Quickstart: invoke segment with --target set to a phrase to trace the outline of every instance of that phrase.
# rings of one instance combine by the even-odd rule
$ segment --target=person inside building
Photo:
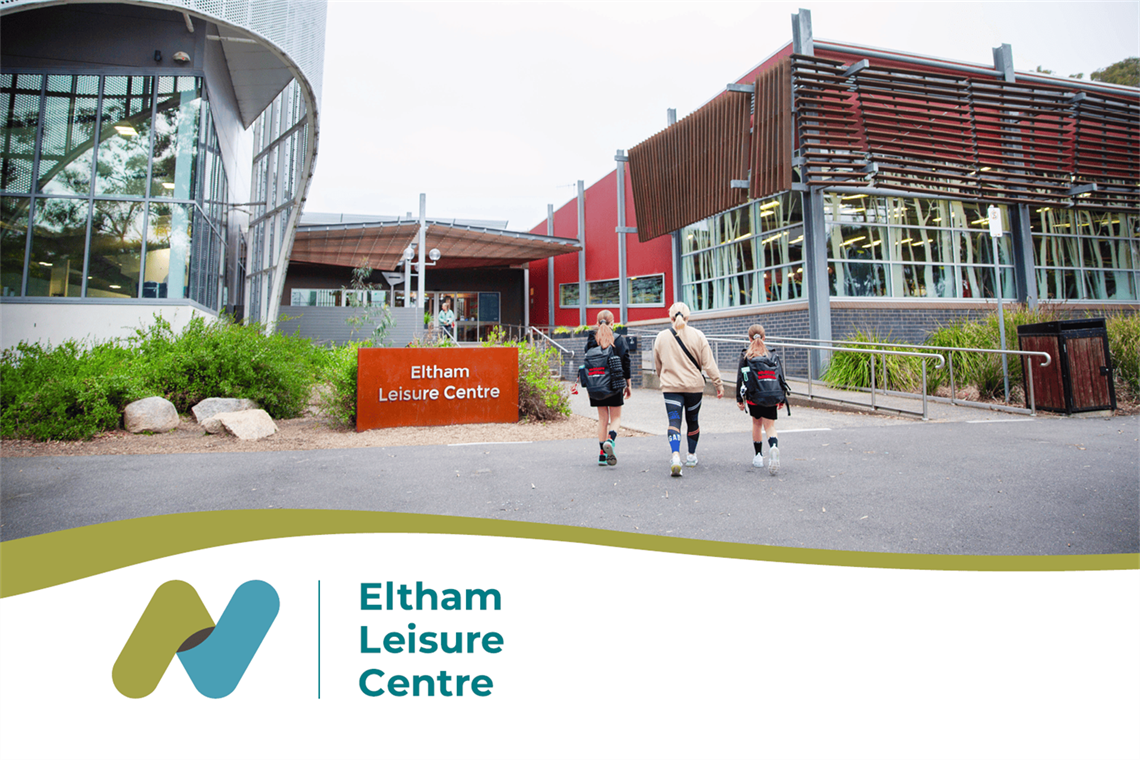
[[[437,318],[437,323],[440,329],[449,337],[455,339],[455,315],[453,309],[451,296],[444,296]]]
[[[778,442],[776,434],[776,422],[778,409],[784,404],[768,405],[754,402],[748,398],[745,371],[751,368],[748,360],[769,355],[765,342],[765,330],[760,324],[753,324],[748,331],[749,345],[741,354],[738,366],[736,399],[739,409],[748,411],[752,419],[752,440],[754,449],[753,466],[763,468],[765,464],[762,447],[766,433],[769,446],[768,466],[770,475],[778,474],[780,464]]]
[[[607,397],[597,399],[590,397],[590,406],[598,409],[598,438],[600,449],[597,464],[613,466],[617,461],[615,447],[624,400],[631,397],[631,368],[628,345],[624,336],[613,334],[614,317],[611,311],[603,310],[598,313],[596,328],[589,333],[585,347],[586,352],[595,346],[604,349],[611,347],[614,354],[620,358],[624,383],[623,389]]]
[[[668,438],[671,451],[670,472],[674,478],[682,475],[680,454],[681,420],[683,415],[686,424],[688,453],[684,464],[693,468],[699,462],[696,453],[700,430],[698,420],[705,384],[702,370],[715,385],[717,398],[723,398],[723,383],[709,342],[701,330],[688,325],[690,310],[684,302],[676,302],[668,309],[672,325],[658,334],[655,340],[653,352],[656,371],[664,397],[668,418]]]

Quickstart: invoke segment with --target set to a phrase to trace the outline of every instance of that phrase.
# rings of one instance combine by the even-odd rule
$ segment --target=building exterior
[[[635,326],[663,321],[670,302],[684,300],[706,332],[741,335],[749,324],[761,321],[774,336],[830,340],[864,329],[898,341],[920,341],[937,325],[987,312],[1002,303],[1049,304],[1077,315],[1137,310],[1140,297],[1140,89],[1014,72],[1009,45],[994,50],[994,66],[973,65],[813,40],[809,11],[793,15],[793,42],[721,92],[701,109],[617,156],[617,169],[533,229],[585,241],[583,255],[565,255],[531,265],[532,320],[556,326],[591,324],[602,307],[621,312],[620,320]]]
[[[0,291],[3,348],[30,341],[123,337],[160,314],[177,328],[196,314],[214,316],[226,311],[250,322],[275,323],[289,254],[314,164],[323,59],[326,0],[140,0],[94,3],[59,0],[0,0]]]

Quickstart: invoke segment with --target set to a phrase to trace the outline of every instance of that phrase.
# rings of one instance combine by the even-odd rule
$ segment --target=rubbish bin
[[[1028,373],[1032,372],[1037,409],[1068,414],[1117,409],[1106,325],[1105,319],[1077,319],[1018,326],[1019,349],[1047,352],[1053,358],[1048,367],[1039,367],[1040,359],[1022,356],[1023,375],[1026,379],[1026,397],[1028,406]]]

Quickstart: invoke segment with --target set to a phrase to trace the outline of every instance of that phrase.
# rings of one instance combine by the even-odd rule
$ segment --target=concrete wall
[[[59,299],[29,299],[25,302],[0,304],[0,349],[14,348],[23,340],[56,346],[70,339],[92,343],[129,337],[138,329],[153,325],[157,314],[169,322],[176,333],[181,331],[196,314],[210,320],[216,319],[215,314],[203,310],[190,301],[166,302],[160,307],[149,301],[123,299],[119,302],[91,302],[59,303]],[[50,305],[43,303],[50,300]]]

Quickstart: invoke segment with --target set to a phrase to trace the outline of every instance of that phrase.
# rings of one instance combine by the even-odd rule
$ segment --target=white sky
[[[1090,72],[1140,53],[1140,0],[1117,2],[595,2],[404,3],[369,0],[329,0],[317,167],[305,210],[376,215],[418,214],[420,193],[426,193],[429,217],[508,221],[510,229],[526,230],[546,220],[547,203],[558,208],[575,197],[577,179],[589,186],[613,170],[616,149],[628,149],[664,128],[669,107],[682,119],[791,40],[791,15],[802,7],[811,10],[814,37],[992,66],[994,46],[1011,43],[1016,70],[1050,69],[1060,75]]]

